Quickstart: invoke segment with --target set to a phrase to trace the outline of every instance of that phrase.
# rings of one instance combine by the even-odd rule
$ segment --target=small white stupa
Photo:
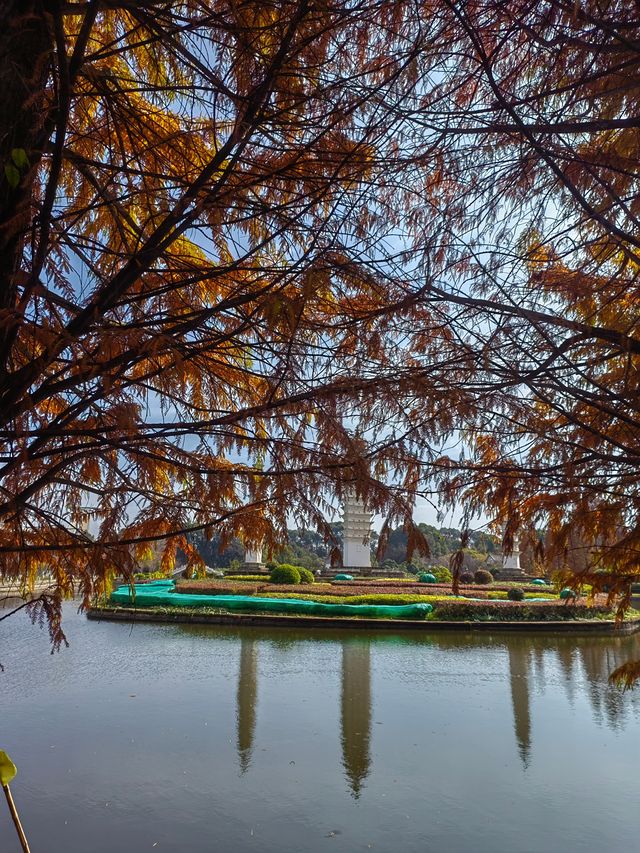
[[[262,560],[262,542],[259,546],[249,547],[245,545],[244,548],[244,561],[242,567],[242,572],[249,574],[255,574],[266,573],[266,567]]]
[[[500,574],[501,579],[517,578],[524,575],[524,571],[520,564],[520,554],[518,538],[514,535],[513,539],[512,550],[508,552],[503,549],[502,568]]]
[[[371,572],[371,559],[370,546],[372,515],[361,500],[357,498],[355,490],[351,488],[345,495],[343,507],[343,567],[345,571],[353,572],[358,574]]]

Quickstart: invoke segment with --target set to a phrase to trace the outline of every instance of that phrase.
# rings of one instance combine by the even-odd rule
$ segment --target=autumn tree
[[[331,540],[329,498],[354,482],[373,510],[389,516],[378,543],[382,554],[394,523],[407,526],[409,550],[426,546],[410,515],[416,493],[463,505],[468,517],[487,512],[509,542],[516,531],[543,531],[550,559],[562,561],[572,537],[592,542],[593,562],[580,578],[608,586],[627,603],[640,545],[640,496],[637,485],[638,423],[638,44],[637,4],[620,0],[389,2],[383,0],[251,2],[13,2],[0,9],[0,153],[3,169],[0,191],[0,394],[2,418],[1,574],[28,579],[43,564],[54,571],[58,596],[78,585],[86,598],[117,570],[130,570],[148,541],[163,536],[167,566],[178,546],[192,556],[185,534],[194,528],[276,545],[286,538],[287,514]],[[87,511],[97,526],[95,541],[82,528]]]
[[[0,195],[0,444],[0,577],[30,581],[43,566],[54,574],[53,595],[43,601],[55,617],[62,596],[79,591],[86,601],[118,572],[130,573],[152,540],[162,539],[167,568],[179,546],[195,567],[199,560],[185,533],[216,530],[223,546],[233,536],[274,545],[286,538],[287,516],[332,538],[326,514],[345,483],[354,483],[373,509],[411,525],[411,500],[431,444],[453,428],[455,410],[463,398],[462,362],[439,312],[428,302],[423,272],[407,261],[408,236],[423,220],[400,203],[406,186],[432,170],[398,153],[407,122],[403,101],[417,109],[418,58],[426,49],[424,29],[413,5],[391,2],[328,3],[324,0],[143,2],[9,1],[0,9],[0,157],[2,164]]]
[[[474,425],[466,437],[465,452],[441,458],[442,484],[471,511],[489,512],[506,531],[507,545],[516,531],[546,545],[546,562],[561,569],[561,579],[573,585],[586,582],[607,590],[622,609],[629,603],[631,584],[640,574],[640,496],[636,469],[640,444],[638,395],[640,342],[638,336],[639,236],[640,30],[637,2],[446,2],[440,15],[448,20],[450,37],[443,56],[442,88],[431,91],[423,120],[423,139],[441,138],[439,156],[453,196],[464,200],[465,210],[446,211],[435,194],[433,204],[448,240],[451,273],[430,289],[430,295],[460,306],[455,323],[465,350],[475,355]]]

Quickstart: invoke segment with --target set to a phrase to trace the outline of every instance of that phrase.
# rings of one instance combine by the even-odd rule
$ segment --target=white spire
[[[362,501],[357,498],[354,489],[349,489],[345,494],[343,508],[343,565],[345,569],[365,569],[369,571],[371,567],[370,542],[372,517]]]
[[[504,571],[515,572],[521,572],[522,570],[520,563],[520,553],[518,540],[517,536],[513,536],[513,541],[512,550],[509,552],[503,550],[503,558],[502,567]]]

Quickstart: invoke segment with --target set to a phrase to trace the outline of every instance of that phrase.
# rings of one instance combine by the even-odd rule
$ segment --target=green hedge
[[[249,575],[251,574],[243,575],[238,575],[235,574],[231,575],[226,575],[225,578],[232,582],[256,582],[260,581],[264,583],[264,582],[268,580],[268,575],[264,574],[258,575]]]
[[[434,604],[434,612],[430,617],[442,620],[494,621],[555,621],[602,618],[611,615],[611,609],[602,605],[589,606],[582,604],[568,606],[558,602],[543,602],[527,604],[526,602],[504,602],[497,603],[485,602],[444,601],[440,600]]]
[[[317,601],[323,603],[363,604],[386,605],[398,606],[419,603],[432,603],[441,598],[431,595],[402,595],[380,594],[349,596],[339,596],[293,593],[296,599]],[[293,597],[291,593],[282,593],[260,592],[260,596],[270,598],[280,598],[284,599]]]
[[[176,588],[176,592],[182,594],[223,595],[255,595],[258,591],[258,586],[254,584],[243,583],[239,584],[224,580],[188,581],[184,580],[177,583]]]
[[[301,580],[299,568],[288,564],[281,564],[276,566],[271,570],[270,577],[270,582],[276,584],[291,584],[293,585],[300,584]]]

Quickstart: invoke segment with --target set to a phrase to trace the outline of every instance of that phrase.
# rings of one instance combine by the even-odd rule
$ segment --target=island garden
[[[95,618],[143,618],[151,614],[169,621],[190,620],[195,613],[201,621],[221,622],[225,613],[257,614],[267,619],[275,614],[294,614],[301,620],[321,616],[345,619],[409,620],[423,622],[425,628],[456,622],[491,627],[496,623],[518,625],[522,628],[545,622],[549,630],[558,623],[571,624],[578,631],[586,625],[599,626],[602,631],[640,629],[640,611],[627,610],[625,622],[616,621],[616,602],[603,593],[596,594],[588,587],[576,590],[556,587],[542,578],[524,582],[494,580],[488,572],[479,569],[473,577],[463,574],[458,592],[452,592],[451,584],[439,583],[434,574],[426,572],[403,578],[356,578],[339,574],[332,578],[316,580],[307,569],[286,565],[274,565],[268,578],[263,575],[233,575],[216,579],[140,580],[134,587],[123,585],[92,608],[90,615]]]

